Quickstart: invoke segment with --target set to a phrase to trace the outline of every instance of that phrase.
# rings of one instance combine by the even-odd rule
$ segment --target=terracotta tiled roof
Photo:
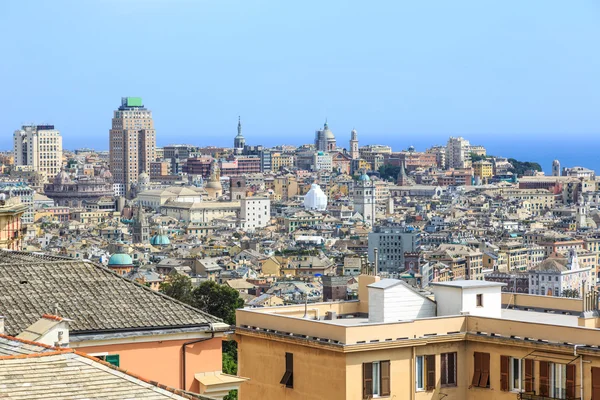
[[[219,319],[124,278],[101,266],[88,261],[78,261],[58,257],[40,256],[30,253],[0,251],[0,315],[5,316],[5,329],[7,334],[16,335],[35,322],[44,314],[55,314],[74,320],[70,324],[72,334],[100,331],[130,331],[146,329],[175,328],[199,325],[222,321]]]

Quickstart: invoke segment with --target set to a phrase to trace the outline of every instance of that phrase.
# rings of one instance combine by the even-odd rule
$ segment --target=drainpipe
[[[580,398],[583,400],[584,398],[583,378],[583,355],[579,355],[580,361]],[[575,344],[574,347],[574,355],[576,358],[577,354],[577,348],[586,345],[579,344]]]
[[[183,368],[182,375],[182,390],[187,391],[186,386],[186,348],[189,344],[190,345],[203,342],[214,338],[215,332],[211,324],[211,337],[207,338],[196,339],[196,340],[186,342],[182,344],[182,364],[183,362],[182,370]]]

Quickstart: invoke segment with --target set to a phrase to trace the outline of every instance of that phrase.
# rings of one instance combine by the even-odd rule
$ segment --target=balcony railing
[[[566,399],[571,400],[581,400],[581,398],[579,397],[568,397],[570,398],[562,397],[551,397],[533,394],[527,393],[519,393],[518,395],[518,399],[521,400],[562,400]]]

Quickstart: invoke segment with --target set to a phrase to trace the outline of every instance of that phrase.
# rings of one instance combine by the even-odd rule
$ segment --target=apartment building
[[[377,272],[397,273],[402,272],[406,269],[405,262],[405,253],[417,251],[420,245],[420,240],[421,236],[420,232],[413,228],[394,224],[386,224],[373,226],[373,231],[368,234],[368,240],[369,246],[368,253],[369,261],[377,264]]]
[[[54,177],[59,173],[62,166],[62,138],[59,131],[55,129],[54,125],[24,125],[21,129],[14,131],[13,140],[14,163],[17,168],[28,169],[45,174],[46,179],[50,179]]]
[[[237,309],[236,339],[239,347],[239,373],[250,379],[240,388],[239,399],[332,399],[364,400],[378,398],[424,400],[513,400],[600,399],[600,338],[595,293],[582,300],[518,294],[501,293],[502,283],[475,281],[442,282],[433,284],[433,294],[424,293],[399,280],[381,278],[362,274],[359,278],[358,300],[271,307]]]

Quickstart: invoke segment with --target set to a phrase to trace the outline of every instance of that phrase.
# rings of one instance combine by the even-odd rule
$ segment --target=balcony
[[[581,400],[581,398],[579,397],[551,397],[539,395],[528,393],[519,393],[518,395],[518,399],[521,400],[560,400],[564,399],[573,400]]]

